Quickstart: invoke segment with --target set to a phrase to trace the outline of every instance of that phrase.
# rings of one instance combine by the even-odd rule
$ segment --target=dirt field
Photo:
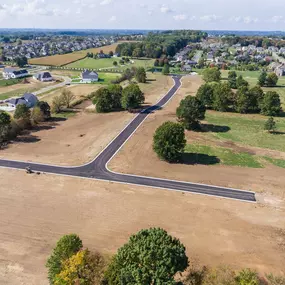
[[[177,94],[166,107],[150,116],[125,145],[115,158],[111,162],[109,166],[113,171],[173,179],[223,186],[263,192],[271,193],[283,199],[285,198],[285,186],[284,169],[270,165],[262,169],[245,168],[220,165],[195,165],[169,164],[158,159],[152,148],[152,137],[157,127],[167,120],[171,120],[176,121],[176,108],[183,97],[189,94],[195,94],[197,89],[201,83],[200,77],[196,76],[183,78],[183,85]],[[188,142],[194,141],[198,135],[196,133],[186,132]]]
[[[102,114],[81,112],[66,121],[48,123],[38,130],[31,131],[31,134],[20,136],[13,144],[9,145],[7,149],[0,151],[0,158],[4,158],[19,160],[31,161],[64,165],[77,165],[85,163],[93,159],[124,127],[135,115],[125,112]],[[147,104],[155,103],[173,85],[173,81],[167,77],[155,76],[157,80],[145,85],[142,89],[144,90]],[[68,87],[76,96],[77,99],[101,87],[98,85],[78,85]],[[59,89],[40,98],[51,103],[53,97],[61,93],[63,89]]]
[[[29,64],[43,65],[54,66],[60,66],[65,65],[71,62],[84,58],[88,52],[95,53],[99,53],[102,49],[105,53],[109,53],[111,51],[115,52],[117,45],[120,43],[114,43],[114,44],[97,48],[95,48],[84,50],[62,55],[57,55],[38,58],[31,59],[29,60]]]
[[[238,269],[242,267],[253,267],[262,273],[271,271],[277,274],[285,274],[284,270],[285,254],[284,248],[285,240],[285,206],[283,201],[273,206],[262,204],[243,203],[235,201],[154,189],[42,174],[38,176],[30,176],[21,171],[0,169],[1,180],[0,193],[0,284],[13,285],[47,285],[46,272],[44,265],[47,258],[58,239],[64,234],[75,233],[79,234],[86,247],[106,253],[113,253],[128,240],[129,235],[143,228],[158,226],[164,228],[171,234],[180,239],[185,245],[190,258],[198,259],[199,263],[215,266],[221,263],[228,264]]]

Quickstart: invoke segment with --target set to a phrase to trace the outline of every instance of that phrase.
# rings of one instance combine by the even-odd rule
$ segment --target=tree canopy
[[[188,259],[185,250],[185,246],[177,239],[169,235],[165,230],[158,228],[152,228],[150,229],[142,230],[136,234],[131,236],[128,242],[122,247],[118,251],[116,255],[113,259],[106,273],[107,284],[113,285],[130,284],[165,284],[174,285],[175,283],[174,277],[177,272],[182,272],[188,267]]]
[[[153,140],[153,148],[159,157],[160,158],[169,162],[176,162],[180,159],[186,145],[185,135],[183,126],[181,124],[168,121],[164,123],[159,127],[157,129],[154,135]]]
[[[274,91],[268,91],[264,96],[261,106],[261,113],[264,115],[271,116],[275,116],[279,115],[282,109],[281,108],[281,104],[280,97],[278,93]]]
[[[122,95],[121,104],[123,109],[131,111],[130,110],[137,108],[144,102],[145,98],[143,92],[142,92],[137,84],[132,83],[123,90]]]
[[[0,143],[7,139],[7,137],[11,124],[11,118],[9,114],[3,111],[0,111]]]
[[[215,67],[211,68],[208,68],[204,70],[202,76],[203,74],[203,77],[204,81],[208,83],[209,82],[216,82],[220,81],[221,77],[221,73],[219,69]]]
[[[199,120],[203,120],[205,117],[206,108],[204,104],[202,104],[200,100],[195,97],[189,95],[184,99],[180,102],[180,106],[177,108],[176,113],[177,116],[179,121],[183,124],[186,129],[190,130],[194,130],[199,128],[200,127]]]
[[[211,108],[213,103],[213,101],[214,85],[212,84],[207,83],[202,85],[201,85],[198,90],[196,95],[197,99],[199,99],[203,105],[204,105],[209,108]]]
[[[147,78],[145,69],[142,67],[138,67],[136,70],[135,76],[136,80],[140,83],[146,83],[146,78]]]

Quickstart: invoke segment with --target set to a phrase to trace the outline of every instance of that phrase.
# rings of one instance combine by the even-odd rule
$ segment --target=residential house
[[[83,83],[87,83],[98,82],[99,78],[98,73],[94,71],[84,70],[81,75],[81,82]]]
[[[191,72],[192,70],[192,66],[187,64],[183,66],[182,65],[181,70],[187,72]]]
[[[28,71],[24,69],[20,70],[19,70],[12,68],[4,68],[3,73],[3,78],[6,79],[10,79],[21,78],[25,77],[29,75]]]
[[[279,76],[285,76],[285,65],[283,64],[282,64],[276,68],[275,71],[276,75]]]
[[[49,73],[51,72],[40,72],[42,73],[35,74],[33,77],[33,78],[42,82],[46,82],[53,81],[53,78],[51,74]]]
[[[37,97],[33,94],[29,93],[25,93],[22,97],[17,98],[13,98],[5,100],[4,102],[8,104],[9,107],[16,108],[17,105],[21,104],[25,104],[27,107],[32,108],[36,105],[38,101]]]

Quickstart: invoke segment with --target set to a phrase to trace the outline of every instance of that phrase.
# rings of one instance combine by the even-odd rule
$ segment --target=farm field
[[[0,222],[1,226],[0,235],[1,244],[0,251],[0,283],[8,285],[20,284],[25,285],[48,285],[45,263],[57,241],[63,234],[77,233],[90,250],[98,250],[104,254],[111,255],[128,240],[129,236],[142,228],[161,227],[165,229],[172,235],[180,239],[186,246],[188,257],[202,265],[215,266],[222,264],[227,264],[237,269],[250,267],[262,273],[272,272],[276,274],[284,274],[285,253],[283,249],[285,224],[285,202],[263,194],[264,202],[260,204],[244,203],[236,201],[170,191],[67,177],[44,174],[40,175],[27,175],[23,171],[0,169],[1,180],[0,189]]]
[[[65,165],[79,165],[87,162],[93,159],[128,123],[135,115],[125,111],[103,114],[99,114],[91,112],[84,112],[85,106],[81,109],[79,104],[77,108],[78,113],[63,113],[58,116],[62,118],[69,117],[68,120],[61,120],[45,124],[41,127],[21,136],[5,150],[1,150],[0,154],[0,158],[5,158],[56,164]],[[146,104],[154,103],[174,84],[171,78],[159,75],[155,81],[151,81],[142,88],[145,93],[146,100]],[[72,91],[77,100],[100,88],[100,85],[92,84],[82,84],[80,85],[65,87]],[[40,99],[51,103],[54,96],[61,94],[63,89],[60,89],[42,96]],[[152,80],[156,79],[154,74]]]
[[[166,107],[150,116],[118,153],[116,157],[108,164],[111,170],[119,172],[195,182],[256,191],[257,192],[269,191],[284,199],[285,195],[284,190],[285,186],[284,169],[275,165],[262,157],[270,157],[274,159],[285,159],[285,154],[283,144],[284,140],[283,135],[270,135],[261,129],[262,124],[265,118],[259,117],[255,120],[251,117],[235,114],[208,112],[204,124],[209,130],[204,132],[186,132],[188,151],[183,158],[184,163],[176,164],[169,164],[158,159],[152,148],[152,140],[155,129],[167,120],[176,121],[176,109],[181,99],[186,95],[195,95],[203,80],[198,76],[183,77],[183,85],[181,89]],[[278,118],[281,122],[280,126],[282,130],[283,118]],[[260,148],[266,146],[268,148]]]
[[[75,51],[75,52],[62,55],[57,55],[38,58],[34,58],[29,60],[29,64],[41,65],[54,66],[60,66],[65,65],[71,62],[84,58],[88,52],[97,53],[101,51],[102,49],[105,53],[109,53],[111,51],[115,52],[117,45],[120,43],[118,42],[111,45],[101,47],[78,51]]]
[[[133,59],[131,60],[135,62],[133,64],[129,63],[130,64],[120,65],[119,62],[121,58],[111,58],[101,59],[85,58],[83,59],[78,61],[67,65],[66,67],[72,68],[76,68],[97,69],[104,69],[102,68],[111,69],[117,69],[122,70],[127,68],[131,68],[132,66],[137,67],[143,67],[146,69],[153,66],[154,60],[152,59]],[[113,63],[114,61],[118,61],[118,67],[114,67]]]

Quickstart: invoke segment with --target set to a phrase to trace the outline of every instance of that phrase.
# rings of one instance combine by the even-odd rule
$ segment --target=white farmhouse
[[[53,78],[51,74],[49,73],[51,72],[40,72],[42,73],[35,74],[33,77],[33,78],[42,82],[46,82],[53,81]]]
[[[3,73],[3,78],[6,79],[12,79],[21,78],[25,77],[29,75],[28,71],[24,69],[20,70],[19,70],[12,68],[4,68]]]

